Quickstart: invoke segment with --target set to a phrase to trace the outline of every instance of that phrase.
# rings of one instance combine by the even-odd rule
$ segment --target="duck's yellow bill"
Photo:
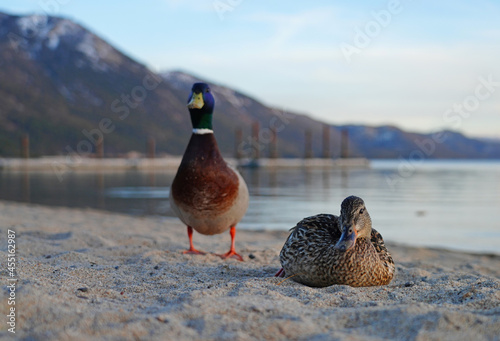
[[[203,108],[204,104],[203,98],[203,94],[201,93],[193,93],[191,97],[191,100],[188,102],[187,107],[190,109],[199,109]]]

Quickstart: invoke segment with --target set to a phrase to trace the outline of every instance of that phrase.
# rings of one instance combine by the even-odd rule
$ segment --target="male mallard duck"
[[[302,284],[315,287],[323,287],[335,284],[349,285],[354,287],[367,286],[386,285],[392,280],[395,269],[393,259],[384,244],[382,236],[372,227],[372,223],[364,202],[361,198],[354,196],[349,196],[342,202],[340,216],[321,214],[303,219],[293,228],[280,253],[280,261],[283,268],[275,275],[282,277],[286,276]]]
[[[194,248],[192,239],[193,229],[202,234],[207,235],[219,234],[230,228],[231,242],[230,252],[219,256],[223,258],[232,257],[242,261],[243,259],[235,250],[234,240],[235,236],[235,226],[243,217],[248,207],[249,199],[248,189],[244,180],[239,173],[227,164],[221,156],[212,128],[212,117],[215,101],[208,85],[204,83],[194,83],[188,102],[188,106],[193,127],[193,132],[171,187],[170,200],[171,206],[174,212],[187,227],[190,248],[183,253],[204,254]]]

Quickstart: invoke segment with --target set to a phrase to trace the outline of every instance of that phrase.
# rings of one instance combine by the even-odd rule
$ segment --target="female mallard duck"
[[[174,212],[187,227],[190,248],[183,253],[204,254],[194,248],[192,240],[193,229],[202,234],[207,235],[219,234],[230,228],[231,244],[229,252],[219,256],[223,258],[232,257],[242,261],[243,259],[235,250],[234,240],[235,236],[235,226],[243,217],[248,207],[249,199],[248,189],[245,182],[239,173],[228,165],[221,156],[212,128],[212,117],[215,101],[208,85],[204,83],[194,83],[188,102],[188,106],[193,127],[193,132],[171,187],[170,200],[171,206]]]
[[[306,218],[301,221],[293,228],[280,253],[280,261],[283,268],[275,275],[282,277],[286,276],[302,284],[315,287],[323,287],[335,284],[349,285],[354,287],[367,286],[386,285],[392,280],[395,269],[393,259],[385,246],[382,236],[372,226],[371,219],[362,199],[355,196],[349,196],[342,202],[340,217],[328,214],[322,214]]]

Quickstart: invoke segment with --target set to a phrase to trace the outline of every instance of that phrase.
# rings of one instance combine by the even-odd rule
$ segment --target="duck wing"
[[[384,265],[384,266],[388,268],[392,268],[393,272],[395,267],[393,259],[386,247],[382,236],[378,231],[372,228],[371,237],[370,243],[371,241],[371,243],[374,247],[381,261]]]
[[[327,244],[329,246],[334,245],[340,238],[341,234],[339,222],[337,216],[329,214],[320,214],[302,219],[295,227],[291,228],[291,232],[286,243],[294,241],[306,243],[316,243],[319,245]]]
[[[284,270],[286,275],[294,275],[293,280],[312,286],[321,286],[316,283],[325,283],[325,269],[329,268],[328,264],[331,260],[331,248],[339,239],[341,235],[337,216],[328,214],[320,214],[302,220],[293,228],[280,253],[280,262]]]

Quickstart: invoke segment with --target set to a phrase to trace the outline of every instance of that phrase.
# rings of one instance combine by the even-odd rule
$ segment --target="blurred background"
[[[146,4],[132,1],[21,0],[0,5],[0,199],[51,205],[96,208],[131,214],[169,216],[168,192],[175,170],[190,136],[190,120],[185,104],[192,82],[202,81],[210,83],[216,99],[214,126],[222,154],[239,166],[250,187],[253,201],[241,227],[263,229],[287,229],[304,217],[322,212],[338,213],[341,200],[352,193],[364,197],[376,227],[387,240],[417,245],[446,247],[479,252],[498,252],[500,233],[498,214],[500,203],[500,22],[500,4],[493,1],[386,1],[336,2],[322,1],[275,3],[241,0],[188,1],[154,0]]]

